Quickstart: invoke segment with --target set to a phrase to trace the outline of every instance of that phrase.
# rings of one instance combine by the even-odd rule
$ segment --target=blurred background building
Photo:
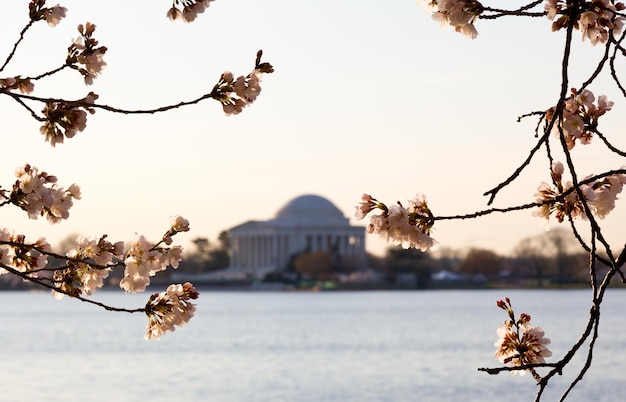
[[[365,227],[351,225],[348,218],[329,200],[317,195],[308,194],[296,197],[279,209],[274,218],[263,221],[251,220],[229,229],[231,250],[229,271],[245,272],[260,279],[269,272],[285,271],[298,255],[323,252],[331,255],[334,259],[351,262],[356,265],[365,266],[366,261],[365,244]]]

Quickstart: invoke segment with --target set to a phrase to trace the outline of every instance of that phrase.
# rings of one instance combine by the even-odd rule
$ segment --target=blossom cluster
[[[68,48],[68,54],[66,60],[66,64],[80,72],[84,79],[85,84],[91,85],[95,79],[107,65],[102,58],[108,49],[104,46],[98,46],[98,41],[92,36],[97,26],[88,22],[83,26],[81,23],[77,28],[80,35]]]
[[[40,128],[40,133],[45,136],[45,141],[50,143],[53,147],[58,143],[63,143],[65,137],[69,138],[73,138],[77,132],[81,132],[86,128],[87,118],[87,111],[91,114],[95,113],[95,109],[87,105],[93,105],[98,96],[91,91],[86,97],[78,101],[67,101],[59,100],[47,102],[42,110],[45,120],[44,124]]]
[[[30,219],[36,219],[40,216],[45,216],[50,223],[58,223],[60,220],[69,218],[69,211],[73,204],[73,199],[81,199],[80,187],[74,183],[66,189],[57,185],[57,180],[56,176],[50,175],[44,171],[39,172],[38,168],[26,164],[25,166],[17,168],[15,172],[17,179],[8,198],[8,201],[26,211]],[[0,197],[7,198],[4,192],[1,192]]]
[[[180,232],[185,232],[189,231],[189,224],[188,220],[180,216],[177,216],[172,219],[171,227],[165,234],[163,237],[163,242],[167,245],[171,245],[172,241],[172,236]]]
[[[399,202],[388,207],[368,194],[362,194],[362,200],[356,208],[355,217],[360,220],[364,218],[375,209],[380,209],[383,213],[371,215],[367,231],[370,234],[374,233],[389,241],[399,244],[404,248],[415,248],[426,251],[434,247],[437,243],[429,234],[434,223],[433,216],[427,204],[425,196],[419,194],[412,200],[407,201],[409,206],[405,207]]]
[[[44,7],[47,0],[31,0],[29,7],[29,16],[32,21],[46,20],[47,24],[53,27],[59,23],[61,19],[65,18],[67,12],[66,8],[59,5],[58,4],[52,7]]]
[[[481,3],[475,0],[428,0],[425,4],[427,9],[432,11],[432,19],[440,23],[441,29],[450,26],[463,35],[472,39],[474,39],[479,35],[473,23],[478,19],[484,8]],[[422,0],[418,0],[418,4],[422,2]]]
[[[146,304],[145,311],[149,321],[146,330],[145,339],[157,339],[167,331],[175,331],[175,326],[182,327],[193,317],[197,306],[189,301],[193,299],[197,299],[199,295],[191,283],[182,284],[170,285],[165,292],[158,293],[153,294]]]
[[[64,269],[48,269],[55,272],[50,280],[54,287],[52,295],[59,300],[65,295],[75,297],[92,294],[101,287],[111,271],[111,267],[118,265],[125,255],[129,256],[124,262],[127,266],[125,276],[128,274],[128,260],[135,252],[132,244],[129,251],[125,254],[123,242],[112,243],[108,241],[105,235],[98,239],[79,236],[76,240],[76,247],[66,254],[66,265]],[[176,326],[180,327],[186,324],[194,315],[197,306],[189,301],[198,298],[198,293],[190,282],[183,285],[170,285],[165,292],[151,296],[144,309],[149,319],[145,339],[158,338],[167,331],[174,331]],[[48,260],[48,255],[53,255],[49,244],[43,237],[31,244],[25,243],[25,236],[13,234],[6,229],[0,227],[0,275],[7,273],[9,268],[25,274],[24,278],[40,278],[39,273],[47,269]],[[175,217],[170,232],[185,231],[189,223],[182,217]],[[170,256],[170,264],[176,267],[180,258],[181,247],[173,247],[175,256]],[[145,286],[135,291],[141,291],[145,289]],[[153,251],[157,247],[152,245]]]
[[[579,11],[576,15],[575,28],[581,30],[583,41],[589,39],[590,43],[594,46],[599,43],[606,43],[609,38],[609,34],[615,37],[621,34],[624,24],[625,18],[619,13],[625,9],[623,2],[616,2],[609,0],[593,0],[579,3]],[[545,6],[545,10],[549,19],[554,21],[552,24],[552,30],[557,31],[568,26],[570,14],[568,2],[563,0],[546,0]]]
[[[598,119],[613,108],[614,103],[608,100],[606,96],[602,95],[598,97],[597,102],[594,94],[589,90],[585,89],[579,92],[572,88],[570,97],[566,100],[563,108],[562,117],[554,126],[557,130],[554,130],[555,135],[560,135],[560,131],[562,130],[568,149],[571,150],[575,145],[577,141],[585,145],[591,143],[593,132],[597,127]],[[554,118],[555,106],[546,111],[546,125]]]
[[[494,345],[497,349],[495,356],[496,359],[510,367],[522,366],[532,364],[546,363],[545,358],[553,355],[547,346],[552,341],[548,338],[545,338],[543,328],[532,326],[530,322],[531,318],[529,315],[522,313],[517,321],[511,305],[510,298],[505,299],[497,301],[496,305],[506,311],[509,317],[497,330],[499,338]],[[527,370],[512,371],[524,375]]]
[[[563,183],[562,176],[565,168],[561,162],[554,162],[551,169],[551,174],[554,186],[544,182],[538,187],[538,191],[535,195],[538,206],[533,215],[549,220],[550,215],[554,213],[558,222],[562,222],[566,216],[586,219],[586,215],[584,205],[577,193],[575,192],[571,180]],[[600,179],[592,180],[590,176],[582,180],[579,186],[585,201],[593,214],[603,220],[614,208],[617,197],[626,182],[626,174],[614,174]]]
[[[144,291],[149,283],[149,277],[171,265],[176,269],[182,256],[181,246],[165,247],[158,246],[163,242],[171,243],[171,236],[189,230],[189,222],[184,218],[177,216],[172,219],[172,225],[159,243],[152,245],[142,236],[125,251],[124,242],[109,243],[105,234],[98,239],[80,236],[75,239],[75,247],[66,253],[65,257],[52,253],[50,245],[43,237],[31,244],[25,243],[25,236],[11,233],[6,229],[0,227],[0,276],[12,270],[25,274],[20,276],[25,280],[37,278],[42,282],[49,282],[54,297],[59,300],[65,295],[73,297],[89,296],[102,286],[114,267],[125,265],[124,277],[120,283],[120,287],[131,292]],[[157,338],[167,331],[174,331],[175,326],[184,326],[194,314],[196,306],[189,300],[198,298],[198,293],[190,282],[183,285],[170,285],[164,293],[152,295],[143,310],[149,317],[146,339]],[[58,268],[47,268],[49,255],[65,260],[65,266]],[[48,273],[42,276],[42,272]]]
[[[167,12],[167,17],[172,21],[181,20],[186,23],[194,22],[198,15],[203,13],[210,5],[213,0],[174,0],[171,8]]]
[[[93,294],[97,288],[102,287],[111,270],[109,266],[115,260],[121,260],[124,255],[124,243],[120,242],[112,243],[106,240],[106,234],[98,239],[80,236],[75,239],[76,247],[65,254],[68,258],[65,269],[55,271],[54,277],[54,281],[57,287],[61,291],[53,290],[53,296],[59,300],[66,294],[73,296],[77,296],[83,294],[88,296]]]
[[[182,257],[182,247],[178,246],[166,247],[161,247],[157,244],[155,245],[147,241],[144,236],[139,236],[139,238],[131,244],[129,249],[126,254],[124,261],[125,267],[124,276],[120,283],[120,287],[128,292],[139,292],[144,291],[150,282],[150,277],[170,266],[177,268]],[[189,230],[189,224],[187,220],[181,217],[175,217],[169,230],[164,236],[162,241],[166,244],[171,244],[171,236],[179,232],[184,232]]]
[[[43,238],[38,239],[35,243],[28,245],[25,244],[25,236],[20,234],[13,234],[4,228],[0,228],[0,264],[4,267],[9,267],[21,272],[26,273],[32,277],[38,277],[38,272],[47,265],[48,261],[47,253],[51,252],[51,245]],[[0,275],[9,272],[5,269],[0,267]]]
[[[55,271],[54,281],[59,291],[53,291],[54,296],[59,300],[65,293],[71,296],[90,295],[98,288],[103,286],[103,281],[108,277],[112,266],[125,265],[123,278],[118,286],[128,292],[143,292],[150,283],[150,277],[170,266],[177,268],[182,257],[182,246],[162,247],[147,241],[143,235],[129,245],[127,252],[123,242],[110,243],[105,235],[98,239],[79,236],[76,240],[76,247],[66,254],[67,260],[65,269]],[[180,216],[175,216],[171,226],[164,238],[189,229],[188,221]]]
[[[137,240],[132,242],[124,260],[125,266],[124,276],[120,283],[120,287],[128,292],[139,292],[144,291],[150,282],[150,277],[154,276],[156,273],[165,270],[169,265],[177,269],[179,261],[182,259],[182,247],[178,246],[173,246],[168,248],[158,247],[146,240],[144,236],[140,236]]]
[[[23,78],[20,76],[14,76],[16,77],[11,77],[0,79],[0,88],[8,91],[16,89],[23,94],[30,94],[34,89],[34,85],[29,78]]]
[[[55,271],[54,281],[59,291],[55,291],[55,297],[60,298],[64,294],[75,296],[82,294],[91,295],[97,287],[101,287],[110,270],[110,265],[125,264],[124,276],[119,286],[129,292],[144,291],[150,282],[150,277],[170,266],[177,268],[182,257],[182,246],[171,246],[173,236],[181,232],[189,231],[189,222],[183,217],[177,216],[172,219],[171,225],[158,244],[153,244],[141,236],[124,253],[124,245],[121,241],[114,244],[106,240],[106,234],[97,240],[92,238],[78,237],[76,241],[76,248],[67,253],[67,263],[65,269]],[[10,194],[0,188],[0,199],[3,205],[11,203],[25,210],[32,220],[44,215],[50,223],[56,223],[69,217],[69,210],[73,204],[73,199],[81,199],[80,187],[73,183],[67,190],[58,186],[56,177],[27,164],[15,170],[17,178]],[[43,268],[46,264],[46,256],[36,250],[50,250],[48,243],[27,247],[23,246],[23,236],[14,236],[3,230],[0,234],[0,241],[17,243],[16,247],[5,247],[0,250],[0,257],[2,264],[16,268],[21,272]],[[159,246],[163,242],[167,247]]]
[[[238,114],[247,106],[253,103],[261,91],[260,83],[263,71],[256,69],[246,76],[240,76],[235,79],[232,73],[227,71],[222,74],[217,85],[217,89],[219,94],[217,100],[222,104],[223,110],[226,115],[234,115]]]

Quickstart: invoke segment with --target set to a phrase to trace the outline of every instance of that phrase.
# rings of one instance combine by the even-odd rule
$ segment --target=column
[[[245,242],[246,244],[245,250],[246,260],[245,268],[250,268],[252,265],[252,256],[253,258],[252,249],[252,239],[250,236],[246,236]]]
[[[239,238],[235,237],[231,239],[231,253],[230,257],[231,259],[231,264],[230,262],[231,267],[237,267],[238,265],[239,251]]]
[[[278,269],[280,265],[279,266],[280,260],[280,246],[279,242],[280,236],[275,233],[272,238],[272,263],[275,269]]]
[[[259,264],[259,240],[258,236],[254,236],[252,239],[253,245],[253,258],[252,265],[255,269]]]

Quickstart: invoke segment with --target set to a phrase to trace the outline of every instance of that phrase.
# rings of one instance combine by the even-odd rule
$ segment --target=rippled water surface
[[[0,401],[327,401],[331,402],[396,401],[533,401],[536,389],[531,377],[506,374],[491,377],[476,368],[498,366],[493,357],[497,326],[506,318],[504,312],[495,307],[495,300],[509,296],[518,313],[529,312],[533,323],[544,328],[555,356],[562,356],[581,333],[587,320],[590,296],[588,290],[490,291],[340,292],[201,292],[197,314],[188,326],[164,336],[160,341],[144,341],[145,315],[112,313],[72,300],[57,301],[46,293],[0,292],[2,307]],[[602,315],[601,329],[593,367],[568,400],[575,401],[621,401],[626,390],[626,341],[624,315],[626,291],[609,291]],[[119,306],[140,307],[148,296],[101,292],[98,300]],[[576,375],[574,367],[555,380],[555,385],[542,400],[556,401],[566,383]],[[579,368],[582,357],[574,361]]]

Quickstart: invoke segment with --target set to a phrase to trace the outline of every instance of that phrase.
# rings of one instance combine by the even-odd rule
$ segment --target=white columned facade
[[[326,199],[315,195],[304,195],[293,199],[277,212],[275,218],[265,221],[249,221],[230,229],[231,245],[231,270],[243,271],[261,277],[270,272],[285,270],[293,256],[308,252],[331,252],[348,259],[365,268],[365,228],[360,226],[351,226],[348,220],[336,206]]]

